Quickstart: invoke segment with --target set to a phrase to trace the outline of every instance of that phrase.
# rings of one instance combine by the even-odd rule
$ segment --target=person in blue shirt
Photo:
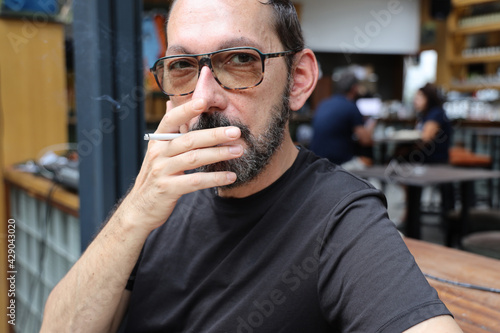
[[[373,121],[369,126],[365,126],[363,117],[356,105],[354,100],[358,97],[359,91],[359,82],[355,75],[349,71],[343,73],[336,85],[337,93],[320,104],[315,113],[313,121],[313,126],[314,134],[309,148],[315,153],[321,157],[325,157],[335,164],[342,165],[352,161],[357,158],[356,154],[358,146],[365,147],[371,147],[373,143],[372,138],[373,129],[375,124]]]
[[[415,129],[420,131],[420,139],[415,143],[406,143],[398,145],[393,156],[399,163],[424,164],[446,164],[449,160],[449,151],[452,141],[453,130],[452,125],[443,108],[443,101],[436,86],[432,84],[427,83],[417,91],[414,97],[413,104],[417,119]]]
[[[419,153],[415,153],[410,155],[414,159],[421,159],[421,163],[448,163],[449,157],[449,150],[452,140],[453,129],[451,123],[442,107],[443,101],[439,95],[437,87],[432,84],[428,83],[417,91],[413,101],[414,107],[417,113],[417,123],[416,128],[421,131],[421,141],[418,145]]]

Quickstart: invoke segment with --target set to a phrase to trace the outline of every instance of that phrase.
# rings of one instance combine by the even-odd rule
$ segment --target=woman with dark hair
[[[416,111],[418,120],[416,128],[421,131],[421,142],[417,145],[419,150],[408,156],[415,161],[409,162],[434,163],[447,163],[449,159],[449,155],[448,151],[452,140],[452,126],[442,106],[443,102],[436,87],[432,84],[428,83],[418,90],[414,98],[413,104]]]

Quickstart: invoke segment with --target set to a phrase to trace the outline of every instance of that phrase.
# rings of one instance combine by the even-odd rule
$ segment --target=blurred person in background
[[[447,164],[449,161],[449,150],[451,146],[453,130],[451,123],[442,106],[444,101],[435,85],[427,83],[416,92],[413,101],[414,108],[416,112],[417,122],[415,127],[420,133],[420,139],[415,143],[401,144],[396,147],[394,158],[399,162],[414,164]],[[438,186],[442,200],[441,207],[443,213],[454,207],[454,192],[452,183]]]
[[[315,153],[320,156],[328,159],[332,162],[348,169],[360,168],[371,164],[371,159],[364,155],[359,157],[359,151],[367,148],[371,149],[373,143],[372,136],[376,123],[372,118],[366,123],[355,102],[359,95],[359,81],[353,72],[345,71],[341,76],[336,85],[336,94],[320,104],[314,115],[313,124],[314,133],[310,148]]]
[[[422,163],[448,163],[449,157],[449,150],[452,139],[452,127],[450,122],[443,107],[443,100],[440,95],[436,86],[432,84],[428,83],[418,90],[414,98],[414,107],[417,113],[417,121],[416,129],[421,130],[421,143],[420,148],[425,158]]]
[[[417,91],[414,97],[413,103],[417,118],[416,130],[420,131],[420,140],[414,144],[401,144],[396,148],[394,157],[400,162],[405,162],[423,164],[446,164],[449,160],[449,150],[451,146],[453,132],[452,125],[443,108],[443,99],[435,85],[427,83]]]

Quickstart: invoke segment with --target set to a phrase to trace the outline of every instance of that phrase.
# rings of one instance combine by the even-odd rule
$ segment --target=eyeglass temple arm
[[[285,56],[290,54],[294,54],[300,51],[292,50],[287,51],[274,53],[268,53],[262,54],[267,58],[275,58]]]

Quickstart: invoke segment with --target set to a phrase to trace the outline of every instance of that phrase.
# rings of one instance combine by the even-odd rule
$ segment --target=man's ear
[[[292,84],[290,94],[289,108],[293,111],[297,111],[303,106],[315,88],[318,80],[318,65],[313,51],[309,49],[305,49],[295,55],[295,61],[292,70]]]

